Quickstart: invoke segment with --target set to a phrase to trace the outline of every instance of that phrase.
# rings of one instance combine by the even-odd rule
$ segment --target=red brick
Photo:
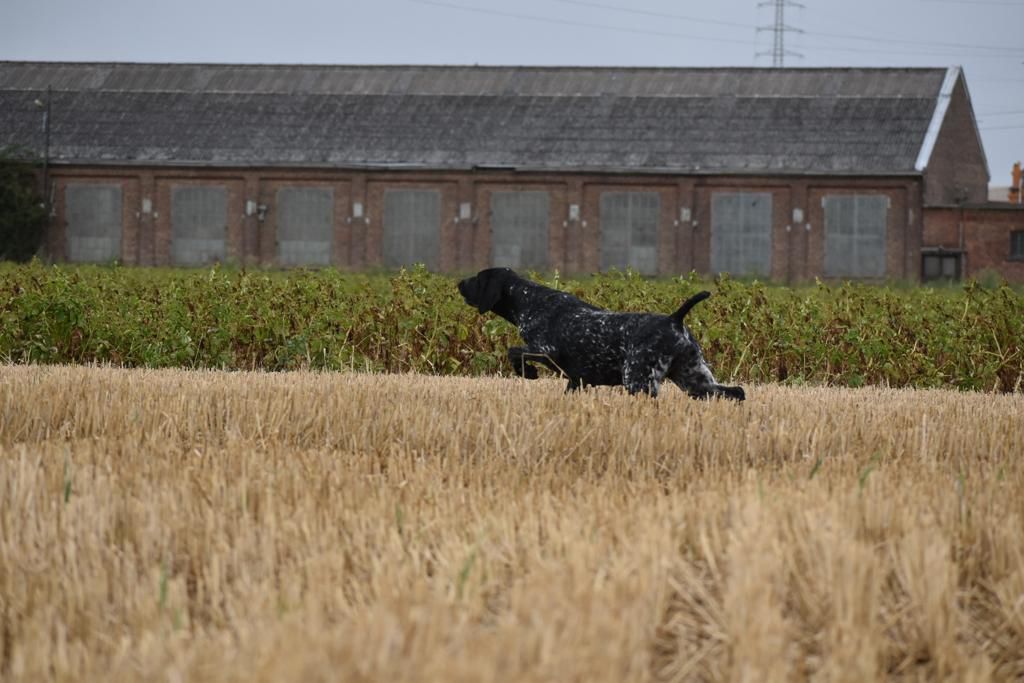
[[[328,186],[335,189],[333,264],[342,269],[380,268],[383,192],[392,187],[436,188],[442,192],[440,266],[445,271],[472,271],[490,264],[490,193],[497,189],[545,189],[552,194],[548,246],[550,267],[569,273],[596,272],[600,262],[600,192],[607,190],[653,190],[661,193],[661,221],[659,231],[659,269],[663,275],[686,273],[693,269],[706,274],[710,268],[710,201],[715,191],[772,192],[773,199],[772,280],[796,283],[823,276],[824,253],[821,198],[832,193],[884,193],[890,200],[886,279],[916,280],[920,275],[921,247],[959,248],[958,209],[921,207],[924,190],[922,178],[815,178],[783,176],[638,176],[603,174],[518,173],[509,171],[411,172],[280,169],[172,169],[153,167],[60,167],[52,170],[56,189],[56,215],[47,240],[52,259],[65,260],[63,195],[67,182],[120,182],[124,198],[122,260],[127,264],[170,265],[170,188],[176,185],[219,184],[229,187],[228,256],[234,263],[276,264],[276,226],[273,209],[277,188],[290,185]],[[1008,260],[1010,230],[1024,228],[1024,209],[980,207],[964,210],[967,276],[992,267],[1014,281],[1024,281],[1023,264]],[[247,199],[270,207],[265,222],[244,214]],[[471,204],[471,219],[459,218],[459,204]],[[570,205],[580,206],[580,221],[569,220]],[[363,203],[363,217],[353,217],[353,202]],[[803,222],[793,225],[793,209],[803,209]],[[142,199],[152,200],[152,214],[142,213]],[[691,209],[690,222],[682,221],[681,208]]]

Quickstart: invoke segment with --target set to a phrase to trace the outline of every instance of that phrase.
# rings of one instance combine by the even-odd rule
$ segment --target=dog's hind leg
[[[658,396],[660,386],[669,368],[671,358],[663,358],[650,354],[635,354],[626,361],[623,368],[623,385],[630,395],[634,395],[642,392],[653,398]]]

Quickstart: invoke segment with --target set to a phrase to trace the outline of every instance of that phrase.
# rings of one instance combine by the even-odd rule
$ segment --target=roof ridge
[[[676,72],[680,71],[709,72],[721,71],[744,72],[776,72],[797,73],[802,72],[849,71],[946,71],[947,66],[862,66],[782,67],[730,66],[601,65],[546,64],[542,65],[514,64],[475,64],[348,63],[224,62],[164,62],[142,61],[98,61],[0,60],[0,65],[71,66],[85,66],[186,67],[260,68],[287,69],[298,68],[321,69],[370,69],[374,70],[409,69],[443,70],[448,69],[503,70],[520,70],[621,71],[659,71]]]
[[[578,96],[592,94],[680,97],[685,95],[746,96],[905,96],[936,97],[946,70],[920,67],[824,67],[779,69],[758,67],[647,67],[541,66],[261,65],[93,62],[0,62],[0,90],[25,88],[107,92],[126,91],[144,92],[359,93],[363,94],[406,93],[462,95],[499,94]]]
[[[216,89],[195,90],[180,88],[135,88],[130,90],[113,88],[97,88],[81,89],[52,87],[51,91],[55,93],[69,93],[87,91],[91,93],[116,94],[148,93],[153,94],[193,94],[198,96],[213,95],[246,95],[254,97],[285,97],[289,96],[334,97],[485,98],[503,98],[514,97],[539,99],[550,98],[602,99],[607,98],[664,100],[837,100],[878,101],[901,100],[935,100],[933,96],[892,95],[802,94],[783,93],[773,94],[686,94],[578,93],[540,93],[458,92],[378,92],[368,93],[360,92],[288,91],[268,91]],[[9,92],[40,93],[40,88],[13,87],[5,88],[0,84],[0,91]]]

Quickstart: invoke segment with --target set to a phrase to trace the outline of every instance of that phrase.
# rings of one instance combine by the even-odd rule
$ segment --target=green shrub
[[[36,263],[0,268],[0,358],[12,362],[65,363],[111,363],[123,366],[285,370],[298,368],[473,375],[508,372],[507,347],[520,343],[516,330],[506,322],[465,305],[455,287],[456,279],[416,268],[393,275],[344,274],[334,270],[271,272],[216,268],[204,271],[107,267],[50,267]],[[710,283],[693,276],[650,280],[629,271],[578,279],[534,278],[613,310],[670,312],[697,289],[710,288],[715,295],[692,312],[687,320],[720,380],[960,388],[1009,392],[1022,390],[1024,379],[1024,297],[1006,285],[916,288],[845,284],[789,288],[722,278]]]

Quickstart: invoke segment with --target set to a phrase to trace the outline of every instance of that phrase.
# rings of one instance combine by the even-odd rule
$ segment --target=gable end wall
[[[987,186],[989,179],[984,153],[976,132],[970,103],[962,75],[955,84],[949,105],[925,173],[925,206],[951,206],[959,202],[978,203],[987,201]]]

